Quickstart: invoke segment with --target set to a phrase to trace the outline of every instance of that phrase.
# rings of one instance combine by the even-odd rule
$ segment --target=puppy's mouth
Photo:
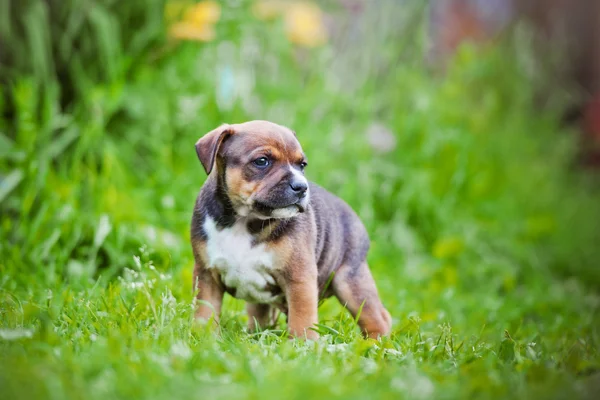
[[[298,202],[276,207],[270,206],[264,203],[258,202],[254,202],[253,207],[253,211],[260,215],[265,217],[269,217],[273,216],[276,211],[280,210],[297,211],[298,213],[302,213],[306,211],[305,205]]]

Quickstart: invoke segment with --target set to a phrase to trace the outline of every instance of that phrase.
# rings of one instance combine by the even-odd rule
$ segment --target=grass
[[[254,20],[245,6],[222,14],[216,42],[153,49],[142,59],[114,59],[117,76],[93,82],[66,104],[58,79],[42,82],[28,72],[11,75],[2,104],[0,168],[0,397],[8,399],[59,398],[469,398],[591,398],[598,385],[600,255],[598,222],[600,215],[597,179],[571,167],[575,149],[573,133],[560,125],[560,104],[531,105],[536,91],[522,47],[477,51],[465,46],[443,77],[435,77],[422,66],[419,35],[408,47],[365,40],[358,49],[333,44],[321,50],[298,50],[285,40],[279,22],[263,23]],[[383,300],[394,318],[393,335],[380,341],[362,339],[352,318],[332,299],[320,306],[320,342],[288,341],[281,319],[278,330],[248,334],[243,303],[227,296],[220,329],[194,324],[191,285],[192,260],[188,232],[194,198],[205,177],[192,146],[198,137],[224,122],[237,122],[259,117],[294,127],[309,158],[308,176],[349,202],[367,225],[373,244],[368,258]],[[359,56],[373,61],[350,73],[345,62]],[[383,152],[368,143],[382,137],[395,143]]]

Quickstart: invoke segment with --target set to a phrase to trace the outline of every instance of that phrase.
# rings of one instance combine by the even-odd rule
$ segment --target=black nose
[[[303,181],[297,180],[299,181],[292,181],[290,182],[290,186],[293,191],[299,195],[302,195],[307,191],[308,187],[307,183]]]

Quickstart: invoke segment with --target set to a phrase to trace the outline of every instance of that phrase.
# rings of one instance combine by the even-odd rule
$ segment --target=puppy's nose
[[[308,188],[307,182],[299,180],[295,180],[290,182],[290,186],[293,191],[297,194],[300,195],[304,195]]]

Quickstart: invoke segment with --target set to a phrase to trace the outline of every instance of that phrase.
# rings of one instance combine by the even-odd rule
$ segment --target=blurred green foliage
[[[598,370],[598,316],[600,195],[595,177],[572,169],[576,136],[560,125],[561,103],[548,102],[543,109],[534,108],[535,78],[521,44],[479,51],[464,46],[442,78],[423,68],[421,26],[409,17],[384,42],[367,32],[354,45],[338,41],[316,50],[297,49],[284,38],[282,21],[261,22],[253,16],[250,2],[225,1],[215,41],[208,43],[171,43],[163,38],[162,2],[62,1],[2,2],[2,79],[4,83],[0,127],[0,386],[6,398],[180,398],[431,397],[583,397],[589,385],[586,375]],[[261,118],[271,120],[294,128],[311,162],[306,175],[350,203],[363,219],[373,241],[369,259],[383,299],[394,318],[394,335],[377,343],[360,339],[353,320],[332,300],[320,308],[322,341],[313,345],[286,341],[280,331],[246,334],[242,303],[228,297],[221,335],[192,323],[191,258],[187,234],[194,198],[205,177],[192,146],[197,138],[220,124]],[[387,137],[387,145],[378,150],[377,135]],[[351,61],[370,60],[354,71]]]
[[[45,85],[60,84],[60,95],[64,105],[70,105],[75,98],[81,97],[99,83],[125,79],[149,51],[161,41],[164,25],[163,11],[165,0],[132,1],[104,0],[87,1],[83,0],[23,0],[19,1],[3,1],[0,5],[0,78],[3,82],[10,82],[26,75]]]

